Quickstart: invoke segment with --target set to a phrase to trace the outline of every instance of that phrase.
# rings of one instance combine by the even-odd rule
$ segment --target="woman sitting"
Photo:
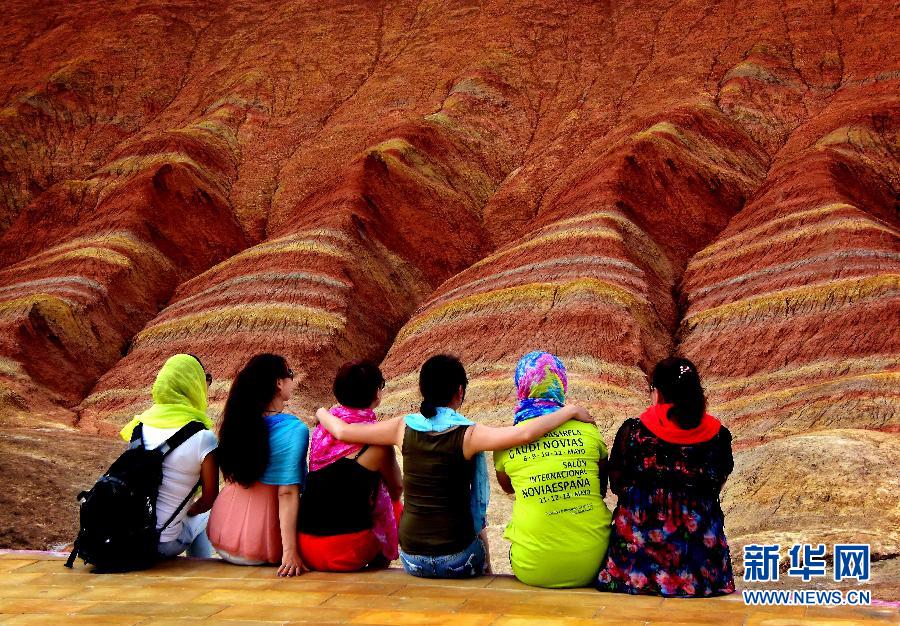
[[[675,597],[705,597],[731,593],[735,590],[729,550],[724,531],[724,518],[719,499],[721,489],[733,468],[730,432],[715,418],[705,413],[705,398],[697,370],[690,361],[680,358],[670,358],[658,363],[652,375],[652,405],[637,419],[627,419],[617,433],[610,459],[610,486],[619,499],[613,518],[613,532],[605,565],[599,574],[598,589],[636,594],[651,594]]]
[[[215,452],[218,443],[215,434],[209,430],[213,426],[206,414],[208,386],[212,379],[196,356],[178,353],[168,359],[159,372],[152,388],[153,405],[125,426],[120,434],[127,441],[140,436],[145,449],[155,449],[167,442],[175,446],[164,458],[162,464],[163,477],[159,488],[156,508],[157,526],[161,531],[158,552],[162,557],[173,557],[186,551],[189,556],[212,557],[212,548],[206,534],[209,512],[219,492],[218,469]],[[185,439],[181,429],[193,422],[201,429]],[[202,486],[201,497],[188,505],[198,481]]]
[[[591,420],[585,411],[577,407],[566,407],[517,427],[496,428],[473,423],[456,411],[463,402],[468,381],[462,364],[453,356],[437,355],[427,360],[420,371],[419,387],[423,398],[421,412],[374,424],[349,424],[321,409],[316,413],[321,424],[337,438],[348,442],[401,446],[404,470],[403,483],[405,505],[399,531],[401,562],[407,572],[415,576],[435,578],[464,578],[482,575],[490,570],[484,533],[489,492],[486,463],[483,452],[530,443],[570,419]]]
[[[284,403],[289,399],[294,388],[294,374],[282,356],[261,353],[251,358],[234,380],[223,411],[218,457],[226,485],[213,507],[209,523],[209,538],[221,557],[229,562],[246,565],[279,564],[278,576],[300,575],[304,568],[297,549],[297,523],[300,491],[306,476],[306,458],[309,430],[296,416],[283,412]]]
[[[594,427],[571,419],[533,443],[495,453],[494,459],[498,482],[505,491],[516,495],[511,521],[506,528],[505,537],[511,542],[510,559],[514,575],[525,584],[553,588],[585,586],[595,580],[609,542],[611,513],[603,501],[606,489],[606,447],[598,430]],[[522,357],[517,366],[514,377],[518,400],[514,423],[518,425],[564,407],[567,377],[564,365],[556,356],[545,352],[532,352]]]
[[[386,565],[398,556],[397,520],[394,507],[399,507],[402,481],[393,446],[373,446],[345,443],[335,438],[320,425],[313,431],[309,459],[310,471],[305,486],[300,521],[300,552],[304,564],[312,570],[342,572],[359,570],[371,565]],[[385,381],[378,367],[370,362],[347,363],[339,369],[332,389],[339,404],[331,409],[331,414],[348,423],[375,423],[374,409],[379,405]]]

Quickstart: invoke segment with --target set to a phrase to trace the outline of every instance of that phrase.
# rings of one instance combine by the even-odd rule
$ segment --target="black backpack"
[[[77,498],[80,503],[80,528],[71,553],[64,566],[71,568],[78,555],[85,563],[94,565],[95,573],[124,572],[150,568],[158,559],[158,545],[161,533],[174,519],[191,498],[196,488],[191,491],[161,528],[156,528],[156,507],[159,488],[163,477],[162,463],[164,458],[181,444],[205,427],[197,421],[191,421],[155,449],[144,449],[141,424],[135,426],[128,449],[119,457],[89,491],[79,493]]]

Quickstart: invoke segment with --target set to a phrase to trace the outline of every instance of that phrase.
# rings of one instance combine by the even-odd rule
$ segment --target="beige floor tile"
[[[494,612],[501,615],[522,616],[567,617],[588,619],[592,617],[597,611],[597,607],[582,606],[574,604],[541,602],[509,601],[501,601],[493,599],[472,599],[466,601],[458,610],[459,612],[474,613],[481,613]]]
[[[465,600],[477,597],[489,590],[485,588],[457,587],[444,587],[429,585],[411,585],[401,587],[390,595],[400,597],[455,599]]]
[[[460,598],[427,598],[412,596],[375,596],[351,594],[334,595],[322,606],[337,608],[372,610],[399,611],[450,611],[462,605],[464,600]]]
[[[93,606],[94,602],[87,602],[69,599],[62,600],[48,599],[10,599],[8,600],[0,600],[0,613],[20,614],[41,613],[60,614],[77,613]]]
[[[433,626],[488,626],[498,617],[494,614],[458,614],[442,612],[398,611],[382,611],[374,610],[364,612],[352,619],[349,623],[356,624],[378,624],[390,626],[422,625]]]
[[[530,586],[523,583],[511,576],[495,576],[486,587],[493,589],[502,589],[530,591],[536,590],[540,588]]]
[[[679,609],[645,608],[636,608],[624,606],[609,606],[601,608],[595,613],[595,617],[606,620],[627,619],[639,618],[647,622],[690,624],[742,624],[746,617],[745,612],[738,610],[725,610],[705,609],[701,606],[696,605],[692,607],[684,606]]]
[[[264,566],[256,567],[235,565],[219,560],[201,560],[178,558],[160,562],[145,573],[154,576],[169,576],[174,574],[180,577],[253,579],[263,579],[267,580],[278,579],[276,567]]]
[[[10,586],[29,584],[33,584],[41,580],[44,575],[40,573],[20,573],[0,573],[0,589]]]
[[[398,593],[406,586],[401,584],[387,583],[360,580],[356,581],[345,581],[341,578],[333,578],[329,580],[309,580],[302,577],[284,582],[283,588],[307,592],[328,592],[333,594],[346,593],[368,595],[378,595],[385,596]]]
[[[804,616],[808,618],[819,617],[829,619],[860,618],[875,620],[880,620],[889,623],[900,624],[900,609],[888,607],[862,607],[807,607]]]
[[[675,615],[661,619],[652,619],[645,622],[646,626],[675,626],[706,625],[741,626],[746,622],[746,615],[737,613],[717,614],[713,613],[707,614],[688,613],[683,615]]]
[[[212,619],[223,620],[241,619],[246,620],[265,620],[286,622],[341,623],[348,621],[358,615],[361,611],[357,610],[322,607],[276,606],[252,606],[239,605],[229,607],[214,615]]]
[[[211,616],[225,608],[224,604],[188,602],[182,602],[177,598],[173,598],[171,603],[128,601],[95,602],[89,607],[80,612],[86,615],[129,614],[144,615],[150,617],[187,617],[202,618]]]
[[[132,587],[110,587],[103,585],[86,589],[77,597],[82,600],[103,601],[152,602],[166,604],[175,601],[183,603],[190,602],[207,592],[205,589],[194,589],[187,585],[178,586],[170,585],[152,585],[142,586],[136,585]]]
[[[399,569],[348,574],[312,573],[293,579],[277,579],[274,568],[235,566],[218,561],[174,559],[147,571],[113,575],[93,575],[82,565],[70,571],[62,567],[63,558],[0,552],[0,624],[87,623],[149,626],[167,624],[218,624],[224,626],[325,623],[386,624],[390,626],[493,623],[497,625],[536,624],[575,626],[590,621],[597,624],[764,624],[768,626],[787,626],[791,624],[821,624],[828,626],[900,624],[898,612],[889,607],[842,607],[833,609],[796,607],[747,607],[739,594],[713,599],[684,600],[597,592],[591,589],[546,590],[527,586],[510,577],[494,576],[460,581],[412,578]]]
[[[84,588],[79,586],[47,586],[31,583],[29,584],[0,588],[0,599],[59,599],[78,595],[78,599],[83,600],[83,592]]]
[[[71,576],[87,576],[91,575],[92,566],[88,566],[84,565],[79,562],[71,569],[65,568],[62,560],[36,560],[29,564],[16,569],[14,573],[65,573]],[[121,576],[117,573],[116,576]]]
[[[774,614],[785,618],[792,617],[803,618],[806,614],[807,608],[803,606],[785,606],[781,607],[773,606],[750,606],[744,605],[749,616],[759,615],[760,616],[771,616]]]
[[[165,576],[136,581],[127,581],[123,583],[132,586],[141,586],[149,588],[168,588],[175,587],[188,588],[206,591],[215,589],[224,590],[232,589],[242,591],[260,589],[273,589],[290,590],[289,581],[273,577],[269,579],[239,578],[207,578]]]
[[[745,623],[745,626],[856,626],[873,626],[878,625],[883,626],[884,622],[880,620],[873,620],[857,617],[842,619],[831,619],[820,617],[787,617],[771,615],[751,615]]]
[[[559,617],[537,616],[530,617],[526,616],[504,616],[491,623],[491,626],[531,626],[535,625],[550,626],[592,626],[596,625],[596,621],[589,619]]]
[[[663,598],[658,596],[644,595],[635,595],[620,593],[596,592],[597,601],[605,607],[623,608],[634,611],[649,609],[661,608],[664,602]]]
[[[28,551],[8,550],[4,549],[0,551],[0,560],[19,560],[23,559],[34,560],[51,560],[63,563],[69,555],[61,553],[41,551]]]
[[[494,580],[494,576],[486,577],[478,577],[466,579],[452,579],[422,578],[409,575],[402,570],[391,570],[390,578],[383,580],[383,582],[395,582],[409,586],[415,587],[422,586],[431,586],[461,588],[484,588],[489,586]],[[380,577],[388,572],[379,572]]]
[[[267,589],[251,590],[214,589],[206,591],[194,600],[198,602],[218,603],[226,606],[237,605],[276,605],[308,607],[320,605],[334,595],[326,592],[309,592]]]
[[[335,574],[326,572],[309,572],[302,575],[300,579],[309,580],[335,581],[338,576],[341,582],[370,582],[391,583],[412,586],[429,586],[475,588],[481,588],[486,587],[494,581],[494,576],[486,576],[459,580],[420,578],[408,575],[402,569],[394,568],[395,569]]]
[[[284,620],[267,621],[262,619],[253,619],[249,620],[243,619],[218,619],[214,616],[202,619],[180,618],[165,617],[158,619],[150,619],[141,623],[140,626],[188,626],[192,624],[197,626],[283,626]]]
[[[21,567],[35,563],[36,559],[18,559],[6,558],[4,559],[0,559],[0,572],[9,572]]]
[[[0,624],[7,626],[33,626],[41,625],[45,626],[61,624],[83,624],[93,626],[132,626],[146,620],[146,616],[140,615],[83,615],[77,614],[67,615],[62,618],[59,614],[46,614],[17,615],[8,621],[0,618]]]

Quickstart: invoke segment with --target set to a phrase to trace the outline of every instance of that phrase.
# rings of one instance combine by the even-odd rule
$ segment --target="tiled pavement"
[[[371,573],[340,574],[308,573],[294,579],[277,579],[272,568],[238,567],[215,561],[176,559],[144,572],[115,575],[92,575],[86,567],[64,570],[61,557],[42,553],[0,552],[0,624],[119,624],[123,625],[210,624],[234,626],[256,624],[326,623],[440,626],[446,624],[508,626],[523,624],[569,625],[598,624],[717,624],[786,626],[792,624],[820,624],[835,625],[900,623],[898,608],[834,609],[793,607],[761,608],[745,606],[740,596],[699,600],[681,600],[599,593],[590,589],[555,591],[532,589],[505,575],[462,581],[419,580],[394,569]]]

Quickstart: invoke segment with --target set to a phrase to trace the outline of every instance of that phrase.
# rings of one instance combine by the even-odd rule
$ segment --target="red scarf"
[[[683,429],[668,417],[667,413],[672,404],[656,404],[648,408],[640,417],[641,422],[657,437],[667,442],[681,445],[702,443],[711,439],[720,431],[721,424],[718,419],[708,414],[704,414],[699,425],[691,429]]]

